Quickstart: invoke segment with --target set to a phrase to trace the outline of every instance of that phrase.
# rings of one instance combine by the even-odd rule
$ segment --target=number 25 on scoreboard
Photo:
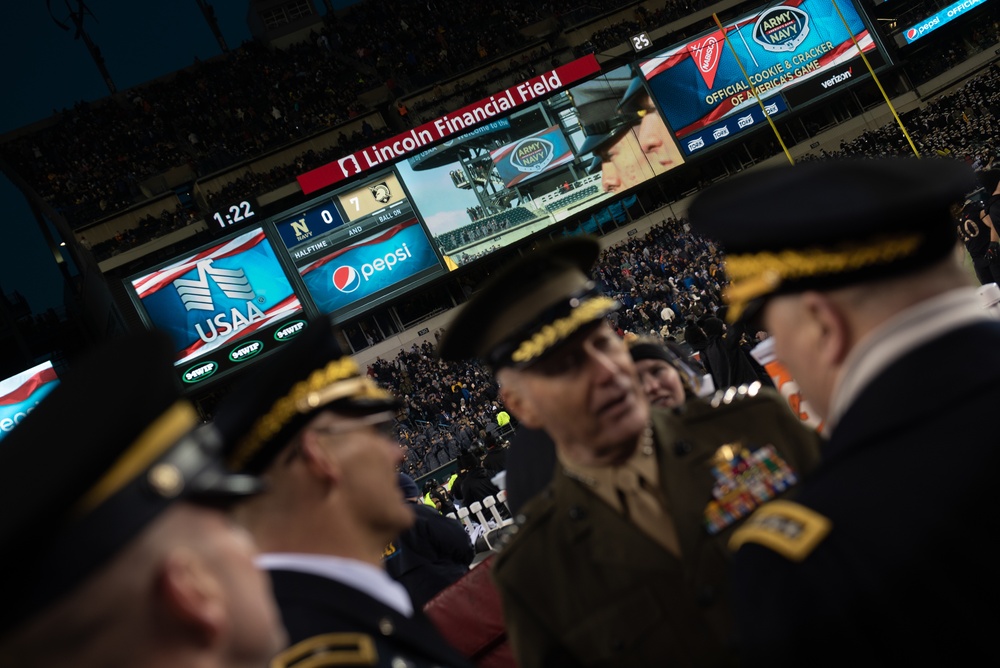
[[[631,37],[631,44],[634,51],[637,52],[644,50],[653,45],[646,32],[642,32]]]

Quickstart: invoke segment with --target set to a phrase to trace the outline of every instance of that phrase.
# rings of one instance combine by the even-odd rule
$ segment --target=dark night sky
[[[4,103],[0,112],[0,134],[51,116],[54,111],[69,107],[79,100],[97,100],[109,93],[83,42],[57,26],[48,13],[45,0],[18,0],[5,3],[6,36],[0,48],[4,70],[3,79]],[[192,64],[195,58],[206,59],[218,55],[221,51],[195,0],[166,0],[143,2],[132,0],[86,0],[95,17],[88,17],[84,27],[101,50],[119,92]],[[21,192],[0,172],[0,205],[4,215],[0,245],[0,287],[5,292],[19,291],[36,313],[62,304],[61,277]],[[248,0],[210,0],[230,49],[251,38],[246,21]],[[69,23],[67,5],[77,8],[77,0],[51,0],[54,15],[62,22]]]

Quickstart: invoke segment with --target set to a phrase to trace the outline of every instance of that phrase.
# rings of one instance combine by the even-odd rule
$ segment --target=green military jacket
[[[653,427],[663,489],[681,544],[682,558],[669,553],[559,466],[548,489],[525,506],[517,531],[495,560],[493,575],[502,597],[508,634],[521,668],[564,666],[703,666],[732,665],[730,616],[728,609],[728,537],[753,509],[770,498],[783,495],[819,462],[819,436],[792,414],[784,400],[774,391],[747,392],[746,388],[718,394],[710,401],[695,400],[676,410],[653,410]]]

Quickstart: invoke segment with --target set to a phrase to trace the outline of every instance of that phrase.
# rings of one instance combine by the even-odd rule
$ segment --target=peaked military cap
[[[574,236],[546,244],[512,262],[490,279],[458,313],[447,328],[439,346],[439,355],[446,360],[481,358],[495,369],[503,367],[527,367],[557,347],[579,329],[604,317],[621,306],[616,300],[602,294],[588,275],[599,254],[600,248],[596,239],[588,236]]]
[[[156,332],[119,339],[76,362],[57,387],[0,443],[0,551],[6,561],[0,577],[3,605],[0,614],[0,633],[6,632],[67,595],[106,563],[178,499],[216,504],[258,492],[261,488],[256,478],[229,475],[221,466],[221,444],[214,433],[201,427],[195,407],[180,397],[172,367],[173,348],[167,336]]]
[[[700,192],[687,212],[694,231],[721,243],[726,254],[726,271],[731,281],[725,295],[729,305],[727,317],[731,322],[755,314],[769,296],[813,289],[830,289],[916,270],[945,257],[956,245],[956,231],[948,210],[976,184],[972,170],[961,162],[943,159],[888,158],[822,161],[749,171]]]
[[[399,406],[396,398],[362,374],[354,360],[342,351],[328,322],[322,319],[309,323],[305,330],[278,352],[259,363],[259,367],[220,404],[214,423],[229,445],[225,462],[234,471],[257,473],[264,471],[302,427],[320,411],[329,410],[357,415],[369,415],[394,410]]]
[[[636,75],[630,81],[628,86],[623,95],[619,105],[623,112],[627,113],[631,112],[635,112],[639,110],[643,101],[643,95],[646,91],[643,77]]]
[[[583,132],[586,138],[580,148],[580,154],[595,151],[623,133],[637,120],[634,115],[624,115],[620,109],[620,102],[629,85],[631,78],[631,73],[620,74],[613,71],[610,75],[599,77],[573,88],[571,95],[579,117]]]

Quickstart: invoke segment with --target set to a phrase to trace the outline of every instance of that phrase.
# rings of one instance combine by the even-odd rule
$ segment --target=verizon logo
[[[852,68],[850,68],[846,71],[832,76],[825,81],[821,82],[821,86],[825,89],[852,78]]]

